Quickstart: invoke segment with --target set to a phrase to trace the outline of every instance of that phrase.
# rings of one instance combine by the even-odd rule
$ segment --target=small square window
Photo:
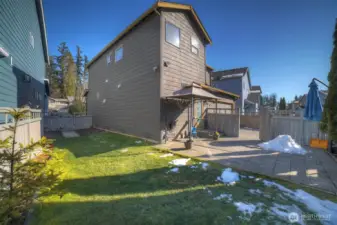
[[[107,64],[110,64],[111,60],[112,53],[110,53],[106,56]]]
[[[174,25],[168,22],[166,22],[166,37],[165,35],[166,42],[167,42],[177,47],[181,46],[180,45],[180,29]]]
[[[116,62],[120,61],[123,57],[123,46],[121,46],[115,50],[115,62]]]
[[[193,53],[197,55],[198,53],[198,49],[195,47],[193,45],[191,49],[192,53]]]

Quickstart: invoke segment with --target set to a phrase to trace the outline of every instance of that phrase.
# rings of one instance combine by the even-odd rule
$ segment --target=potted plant
[[[213,136],[213,140],[218,140],[220,136],[220,133],[216,131],[217,132],[214,132]]]
[[[186,150],[187,149],[191,149],[192,147],[193,140],[188,140],[184,143],[185,145]]]

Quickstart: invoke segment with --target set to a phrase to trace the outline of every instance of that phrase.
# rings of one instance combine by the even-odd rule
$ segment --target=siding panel
[[[31,107],[35,107],[43,108],[44,86],[44,80],[46,71],[45,66],[44,52],[43,50],[41,33],[35,0],[16,1],[10,0],[1,0],[0,9],[0,46],[4,48],[10,55],[10,57],[4,58],[0,58],[0,107],[19,107],[29,103]],[[32,88],[41,93],[42,99],[35,99],[32,92]],[[25,75],[31,76],[32,80],[30,83],[24,83],[23,79]],[[34,38],[34,49],[30,43],[30,32]],[[11,56],[13,65],[11,65]]]
[[[89,87],[90,91],[88,97],[88,111],[93,117],[93,125],[134,135],[160,141],[160,72],[152,70],[155,67],[159,68],[160,52],[160,17],[155,14],[147,18],[144,22],[140,24],[130,33],[124,37],[96,61],[89,69]],[[123,44],[123,59],[115,63],[114,60],[114,50]],[[106,60],[106,56],[111,53],[113,61],[108,66]]]

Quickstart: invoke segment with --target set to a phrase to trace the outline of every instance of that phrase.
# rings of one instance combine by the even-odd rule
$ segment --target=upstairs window
[[[109,53],[106,57],[107,65],[110,64],[111,60],[111,57],[112,53]]]
[[[122,58],[123,60],[123,46],[121,46],[115,50],[115,62],[117,62],[121,60]]]
[[[166,42],[167,42],[177,47],[181,46],[180,45],[180,29],[174,25],[170,23],[166,22]]]
[[[199,53],[199,42],[197,38],[192,36],[191,39],[191,49],[192,53],[196,54],[197,56]]]

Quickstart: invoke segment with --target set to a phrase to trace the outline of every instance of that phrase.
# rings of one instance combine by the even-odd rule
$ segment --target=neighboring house
[[[251,83],[250,73],[248,67],[244,67],[242,68],[238,68],[227,70],[212,72],[212,86],[223,90],[231,92],[240,96],[240,98],[236,102],[236,107],[241,109],[241,113],[248,112],[257,112],[261,104],[260,98],[262,91],[260,86],[252,86]]]
[[[48,109],[48,82],[45,78],[46,74],[46,64],[48,64],[48,54],[46,32],[43,12],[43,8],[41,0],[27,0],[21,1],[1,0],[0,11],[0,90],[0,107],[21,107],[27,105],[32,108],[36,108],[44,110]]]
[[[88,114],[93,115],[93,125],[99,127],[147,138],[159,142],[163,140],[163,131],[169,131],[172,136],[186,134],[187,111],[189,103],[182,99],[177,101],[173,96],[179,92],[182,96],[185,90],[192,90],[212,96],[219,95],[220,107],[234,109],[237,95],[207,86],[210,81],[206,64],[205,47],[212,42],[209,36],[192,6],[158,1],[112,41],[96,56],[88,63],[89,75],[89,91],[87,95]],[[194,106],[194,116],[200,118],[208,106],[208,102],[196,100]]]
[[[305,108],[307,99],[307,94],[303,94],[296,102],[296,100],[291,103],[290,106],[290,110],[297,111],[295,110],[303,109]],[[326,90],[318,90],[320,101],[323,107],[324,107],[325,101],[327,97],[327,93],[328,94]]]

